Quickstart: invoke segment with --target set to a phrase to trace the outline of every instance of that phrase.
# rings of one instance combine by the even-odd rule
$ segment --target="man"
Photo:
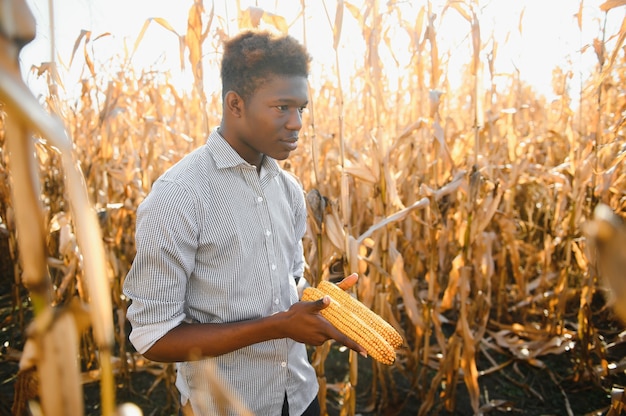
[[[276,160],[284,160],[297,148],[302,112],[308,103],[307,82],[310,58],[303,46],[290,36],[276,36],[263,32],[245,32],[226,42],[221,66],[223,111],[221,125],[211,133],[205,145],[189,154],[156,181],[151,192],[138,209],[136,236],[137,253],[124,285],[124,293],[132,300],[127,316],[132,325],[130,340],[140,353],[152,360],[178,363],[177,383],[185,409],[192,407],[196,415],[217,414],[214,398],[209,394],[194,394],[208,385],[202,367],[203,360],[212,360],[230,388],[255,415],[319,415],[316,375],[308,360],[305,344],[319,345],[331,338],[365,355],[365,350],[330,325],[318,312],[329,304],[327,298],[314,302],[298,302],[297,282],[303,274],[304,262],[302,240],[306,227],[306,209],[303,190],[295,178],[280,168]],[[340,283],[345,290],[356,282],[356,274]]]

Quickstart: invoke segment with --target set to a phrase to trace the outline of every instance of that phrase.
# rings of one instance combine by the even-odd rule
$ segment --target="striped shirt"
[[[243,160],[214,129],[205,145],[190,153],[161,176],[154,184],[151,192],[138,208],[136,230],[136,256],[124,283],[124,294],[132,301],[126,314],[132,326],[130,341],[142,354],[159,339],[182,322],[199,323],[224,323],[261,318],[286,310],[298,300],[295,277],[302,276],[304,265],[302,241],[306,226],[306,207],[302,188],[294,177],[280,168],[276,161],[266,156],[259,176],[255,167]],[[289,339],[276,339],[251,345],[218,357],[208,358],[231,390],[256,415],[279,415],[287,392],[291,415],[301,414],[317,394],[318,388],[315,372],[309,363],[305,345]],[[212,394],[206,394],[210,381],[205,378],[207,363],[201,360],[177,363],[177,384],[183,405],[190,398],[196,415],[217,414]]]

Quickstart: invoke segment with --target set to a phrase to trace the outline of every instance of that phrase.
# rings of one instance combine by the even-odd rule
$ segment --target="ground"
[[[490,415],[567,415],[567,402],[573,415],[604,415],[610,403],[610,385],[601,386],[602,382],[589,381],[576,383],[572,381],[572,373],[577,356],[573,353],[544,357],[547,368],[542,369],[520,362],[480,378],[481,395],[501,405],[489,410]],[[5,234],[0,234],[0,320],[2,324],[0,336],[0,416],[10,415],[13,402],[19,353],[23,345],[23,324],[14,304],[12,263],[9,259]],[[132,402],[140,406],[145,416],[176,415],[175,390],[164,381],[158,379],[157,367],[148,367],[118,378],[117,403]],[[371,393],[371,363],[369,359],[359,358],[359,382],[357,386],[357,413],[363,416],[384,415],[416,415],[420,405],[415,388],[408,386],[403,376],[396,371],[394,390],[385,410],[375,413],[367,411],[381,395]],[[326,374],[329,382],[339,386],[344,381],[347,370],[346,352],[334,346],[326,363]],[[457,388],[456,407],[453,412],[447,412],[443,409],[432,409],[430,415],[471,415],[472,411],[465,386],[461,382]],[[95,382],[84,385],[86,416],[100,415],[99,384]],[[331,389],[328,400],[329,414],[334,416],[339,414],[338,395]],[[615,385],[626,386],[626,377],[622,375],[609,381]],[[26,306],[27,297],[23,289],[19,297]],[[24,323],[29,321],[27,312],[23,318]]]

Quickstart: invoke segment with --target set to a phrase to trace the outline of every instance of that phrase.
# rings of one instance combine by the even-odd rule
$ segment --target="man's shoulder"
[[[290,202],[294,206],[303,206],[305,199],[305,194],[302,182],[300,180],[295,174],[287,170],[280,169],[278,176],[280,182]]]
[[[178,194],[182,199],[183,195],[187,198],[191,197],[199,192],[197,188],[208,178],[207,167],[209,166],[206,146],[200,146],[183,157],[169,168],[156,179],[147,198],[152,200],[159,201],[163,198],[168,198]]]
[[[208,158],[208,153],[206,144],[195,149],[183,157],[160,176],[159,180],[175,181],[187,181],[190,179],[198,178],[206,171]]]
[[[298,176],[297,176],[292,172],[283,168],[280,168],[278,176],[291,188],[300,192],[304,189],[301,181]]]

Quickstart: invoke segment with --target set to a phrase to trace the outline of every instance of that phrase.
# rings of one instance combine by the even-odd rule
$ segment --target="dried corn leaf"
[[[357,7],[351,3],[346,1],[342,2],[348,10],[357,21],[359,24],[359,26],[363,28],[364,24],[364,18],[360,11],[358,7]]]
[[[453,307],[455,298],[458,290],[459,280],[459,270],[462,264],[463,260],[462,255],[457,255],[452,262],[452,267],[448,277],[448,283],[446,288],[444,292],[440,307],[441,312],[447,311]]]
[[[188,57],[194,78],[199,85],[201,85],[203,78],[202,67],[203,69],[202,60],[202,45],[207,35],[203,30],[202,16],[204,9],[202,2],[195,1],[188,13],[187,31],[184,37],[186,46],[189,53]]]
[[[11,1],[13,2],[3,4],[0,8],[0,27],[2,27],[3,36],[5,39],[13,41],[17,45],[23,45],[33,40],[36,34],[36,23],[33,15],[26,1]]]
[[[265,12],[263,16],[263,21],[279,30],[282,33],[287,34],[289,30],[288,25],[285,18],[282,16],[266,12]]]
[[[348,270],[355,271],[359,270],[360,258],[359,253],[360,245],[354,237],[350,235],[348,235],[347,245],[348,244],[347,250],[348,266]]]
[[[258,28],[260,23],[263,12],[263,10],[257,7],[250,7],[247,9],[243,10],[238,7],[238,29],[243,30],[249,28]]]
[[[89,40],[91,35],[91,32],[86,30],[81,30],[81,32],[75,41],[73,49],[70,58],[69,65],[71,66],[72,63],[76,52],[81,43],[81,42],[85,37],[85,42],[86,44]]]
[[[177,33],[177,32],[166,19],[157,17],[155,18],[150,18],[145,21],[134,43],[133,49],[130,56],[133,56],[138,48],[143,39],[148,28],[153,21],[170,32],[177,36],[182,45],[184,45],[183,37]],[[181,68],[184,68],[184,61],[182,58],[182,48],[181,50]]]
[[[443,149],[443,153],[445,157],[447,163],[452,167],[456,166],[455,165],[453,160],[449,149],[446,142],[445,143],[444,130],[438,120],[433,123],[433,133],[441,149]]]
[[[579,7],[578,11],[575,16],[576,16],[577,22],[578,27],[581,32],[583,30],[582,26],[583,12],[583,5],[584,1],[582,0],[580,0],[579,3]]]
[[[326,234],[333,245],[338,249],[342,251],[344,250],[345,243],[345,236],[343,228],[341,224],[337,210],[336,205],[332,205],[328,208],[324,217],[324,222]]]
[[[481,38],[480,29],[480,24],[475,14],[473,12],[473,17],[471,22],[471,26],[473,55],[473,75],[477,75],[480,65]]]
[[[56,62],[44,62],[37,66],[33,66],[31,70],[36,70],[37,77],[40,77],[47,73],[55,84],[59,85],[61,88],[65,88],[63,82],[59,74],[58,68]]]
[[[340,41],[343,23],[343,18],[344,4],[343,0],[338,0],[336,10],[335,17],[335,21],[333,27],[333,49],[337,52],[339,44]]]
[[[475,221],[475,231],[472,232],[472,235],[480,235],[487,227],[491,222],[498,209],[500,206],[501,200],[504,193],[503,187],[499,187],[494,194],[490,194],[481,207],[480,211],[478,211]]]
[[[428,18],[428,25],[427,29],[428,39],[430,46],[431,68],[431,84],[430,82],[431,89],[435,89],[439,86],[440,70],[440,60],[437,40],[437,36],[435,27],[434,22],[436,15],[431,13]]]
[[[34,145],[25,124],[21,123],[15,112],[9,112],[11,116],[4,123],[7,151],[11,158],[12,199],[15,210],[15,224],[17,231],[17,241],[20,252],[25,253],[20,257],[22,270],[21,278],[24,285],[35,298],[35,308],[40,307],[48,301],[46,290],[49,284],[46,268],[45,230],[43,220],[43,208],[39,198],[40,186],[32,156],[35,152]],[[4,88],[0,88],[0,100],[11,104],[10,97],[6,97]],[[9,87],[2,83],[2,76],[9,76],[4,72],[0,70],[0,87]],[[12,83],[16,81],[12,79],[8,80]]]
[[[609,416],[618,416],[623,414],[626,410],[626,394],[623,388],[615,386],[611,390],[611,404],[609,410],[606,415]]]
[[[372,184],[376,184],[378,181],[378,179],[372,170],[364,162],[351,162],[350,160],[346,160],[344,171],[350,175],[363,181]]]
[[[402,298],[406,311],[407,316],[416,328],[424,328],[424,324],[420,312],[420,306],[415,296],[412,282],[408,277],[404,268],[404,261],[402,255],[394,249],[390,249],[392,264],[390,276]]]
[[[238,25],[240,30],[248,28],[259,28],[262,21],[272,26],[282,33],[288,33],[288,25],[284,17],[268,12],[263,9],[258,7],[251,6],[245,10],[239,12]]]
[[[610,290],[608,291],[611,303],[619,317],[626,322],[626,279],[624,279],[624,270],[626,270],[626,253],[624,249],[626,245],[626,226],[622,217],[615,214],[611,208],[604,204],[600,204],[595,208],[593,219],[584,224],[583,230],[589,241],[589,249],[591,256],[595,254],[598,269],[604,283]]]
[[[608,0],[606,1],[600,5],[600,10],[606,12],[616,7],[626,5],[626,0]]]
[[[457,326],[463,341],[462,351],[460,357],[460,366],[463,371],[463,377],[469,394],[472,407],[477,414],[479,406],[480,392],[478,384],[478,372],[476,364],[476,346],[477,342],[470,326],[469,319],[476,314],[470,311],[478,302],[474,303],[470,303],[470,289],[473,272],[472,268],[468,266],[462,266],[459,271],[460,305],[460,314]]]
[[[435,202],[446,196],[451,194],[464,184],[467,171],[463,170],[459,170],[451,181],[434,192]]]
[[[495,410],[495,411],[506,412],[511,412],[512,409],[514,409],[514,402],[509,400],[497,399],[493,399],[479,408],[479,414],[485,414]]]
[[[396,177],[392,171],[391,164],[389,158],[389,154],[384,158],[383,165],[383,172],[385,180],[385,187],[386,193],[385,197],[387,203],[396,209],[402,210],[406,208],[405,207],[398,193],[398,187]],[[398,176],[402,176],[399,173]]]
[[[620,29],[618,38],[615,45],[608,64],[604,69],[603,67],[603,72],[608,72],[612,69],[616,59],[618,55],[622,49],[623,44],[626,39],[626,17],[622,20],[622,24]],[[604,57],[605,46],[603,42],[601,50],[602,54],[602,60]],[[595,42],[594,45],[595,48]],[[603,61],[600,62],[603,63]]]
[[[524,339],[514,331],[504,329],[497,332],[490,332],[497,345],[509,351],[518,359],[526,361],[536,366],[544,365],[538,361],[537,357],[553,354],[558,355],[570,350],[575,346],[572,332],[567,332],[562,335],[554,336],[549,336],[546,334],[533,340]],[[532,328],[523,327],[523,331],[533,332]]]
[[[444,12],[445,12],[448,7],[450,7],[457,11],[462,17],[470,23],[472,22],[472,19],[471,12],[465,9],[466,4],[463,2],[451,1],[453,2],[447,2],[446,7],[445,5]]]
[[[411,205],[393,214],[371,226],[371,227],[358,237],[357,242],[362,243],[366,239],[370,237],[374,232],[388,225],[398,221],[402,220],[413,210],[421,208],[425,208],[429,206],[430,202],[428,198],[423,198]]]
[[[32,363],[20,363],[20,368],[26,368],[33,363],[36,365],[39,376],[40,384],[41,404],[43,413],[52,415],[61,414],[84,415],[83,396],[81,378],[77,360],[79,356],[78,346],[79,342],[77,326],[73,314],[66,311],[56,313],[49,307],[44,313],[38,315],[29,330],[29,339],[34,348],[24,349],[32,352],[22,358]]]

